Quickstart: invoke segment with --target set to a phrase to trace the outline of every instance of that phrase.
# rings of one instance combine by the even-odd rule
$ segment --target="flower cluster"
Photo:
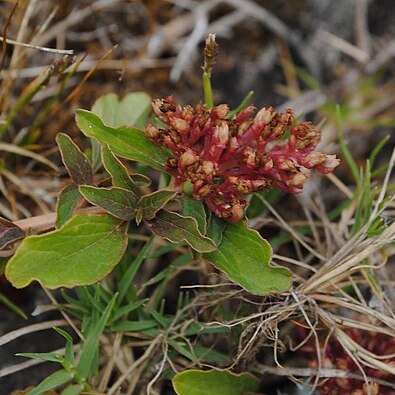
[[[234,222],[243,219],[246,202],[244,195],[272,187],[276,187],[292,193],[300,192],[310,173],[309,169],[315,169],[322,173],[330,173],[340,162],[334,155],[327,155],[314,150],[320,139],[320,132],[309,122],[295,124],[292,110],[288,109],[285,113],[277,113],[272,107],[260,109],[254,116],[255,108],[251,105],[233,117],[229,117],[229,108],[225,103],[209,109],[203,104],[199,104],[195,107],[177,105],[172,96],[165,99],[153,100],[153,110],[166,127],[162,128],[149,124],[146,129],[146,135],[154,142],[171,150],[174,156],[167,161],[167,171],[175,177],[177,185],[189,180],[193,187],[193,198],[204,201],[217,216]]]
[[[385,385],[374,382],[370,382],[368,386],[364,381],[348,377],[335,377],[324,379],[320,387],[319,394],[324,395],[342,394],[365,395],[369,393],[368,387],[372,395],[395,395],[395,390]],[[362,347],[379,357],[382,363],[395,367],[395,338],[386,334],[375,332],[364,331],[354,328],[346,331],[349,336]],[[350,355],[345,351],[340,343],[334,340],[330,340],[322,350],[322,368],[340,370],[347,373],[354,373],[361,376],[361,370],[355,363]],[[387,372],[364,366],[366,376],[393,383],[393,375]],[[316,346],[313,341],[309,341],[301,350],[310,355],[316,355]],[[315,359],[310,363],[310,367],[316,369],[319,363]],[[303,336],[306,336],[306,331]],[[326,341],[322,340],[323,344]]]

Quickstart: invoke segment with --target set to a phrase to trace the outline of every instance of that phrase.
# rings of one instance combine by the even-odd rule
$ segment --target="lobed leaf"
[[[259,295],[266,295],[273,292],[283,292],[288,290],[291,286],[292,282],[291,273],[288,269],[281,267],[274,267],[270,266],[270,262],[272,253],[272,249],[269,243],[259,235],[257,231],[249,229],[242,223],[227,223],[222,236],[222,240],[217,250],[209,253],[204,254],[204,257],[219,269],[223,271],[229,278],[237,283],[251,293]]]
[[[185,217],[173,212],[162,210],[156,215],[155,219],[148,222],[148,224],[153,232],[155,234],[172,242],[180,242],[185,241],[195,250],[199,252],[210,252],[216,249],[215,243],[209,238],[202,235],[199,231],[197,221],[191,217]]]
[[[87,200],[94,205],[101,207],[107,212],[117,218],[127,221],[134,218],[138,199],[134,193],[128,190],[116,187],[108,188],[100,188],[84,185],[79,187],[80,192],[84,197]]]
[[[56,136],[56,140],[59,147],[63,163],[68,171],[73,182],[79,185],[84,184],[91,184],[93,180],[93,172],[91,164],[86,156],[72,140],[67,134],[60,133]]]
[[[24,239],[14,255],[7,264],[5,272],[7,279],[17,288],[21,288],[30,284],[33,280],[37,280],[44,286],[51,289],[61,287],[73,287],[77,285],[85,285],[95,283],[107,275],[120,260],[126,248],[127,242],[127,236],[119,220],[107,215],[77,215],[64,224],[60,229],[41,235],[33,235]]]
[[[163,171],[166,162],[170,155],[166,149],[160,147],[149,141],[142,130],[131,127],[120,127],[116,128],[105,125],[101,119],[93,113],[85,110],[77,110],[76,121],[77,125],[86,136],[96,138],[101,144],[109,146],[113,153],[122,157],[140,162],[144,164]]]
[[[235,374],[226,370],[210,370],[206,371],[196,370],[186,370],[175,375],[172,381],[172,383],[177,395],[204,395],[208,394],[223,395],[244,395],[247,393],[257,392],[259,388],[259,379],[248,373]]]

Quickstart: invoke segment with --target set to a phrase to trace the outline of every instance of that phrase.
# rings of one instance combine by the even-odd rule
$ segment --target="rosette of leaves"
[[[120,101],[115,94],[107,95],[98,100],[91,111],[77,110],[76,125],[91,142],[91,148],[84,153],[67,134],[58,134],[57,141],[63,161],[71,180],[60,192],[57,205],[56,228],[44,234],[27,236],[19,244],[13,257],[8,261],[5,272],[8,279],[16,288],[25,287],[35,279],[47,288],[70,287],[95,283],[109,274],[125,254],[130,229],[148,229],[155,235],[174,243],[183,243],[194,251],[196,259],[208,261],[222,271],[233,281],[250,292],[259,295],[289,290],[291,283],[291,274],[286,268],[270,266],[272,251],[268,242],[243,222],[231,223],[217,217],[207,209],[202,201],[195,200],[187,193],[170,182],[166,188],[156,190],[148,189],[151,181],[143,172],[150,168],[166,173],[166,163],[170,155],[169,150],[154,143],[147,138],[144,129],[152,114],[150,97],[143,93],[132,93]],[[135,161],[142,172],[130,173],[121,160]],[[103,174],[109,175],[106,180]]]

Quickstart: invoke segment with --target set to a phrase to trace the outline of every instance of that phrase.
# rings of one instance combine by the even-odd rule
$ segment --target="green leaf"
[[[73,378],[72,374],[62,369],[51,374],[37,386],[29,391],[26,395],[38,395],[42,394],[46,391],[48,391],[68,382]]]
[[[339,147],[352,174],[357,185],[360,179],[359,168],[352,154],[347,146],[345,138],[343,134],[342,129],[341,109],[340,105],[336,105],[336,131],[338,135]]]
[[[80,192],[84,197],[87,200],[94,205],[101,207],[110,214],[118,218],[128,221],[134,218],[138,199],[134,194],[134,193],[128,190],[116,187],[108,188],[100,188],[84,185],[79,188]]]
[[[291,286],[291,274],[288,269],[281,267],[274,267],[270,266],[272,251],[270,244],[260,236],[257,231],[249,229],[242,223],[227,223],[226,227],[223,234],[222,241],[217,250],[203,256],[214,265],[225,273],[228,277],[253,294],[264,295],[274,292],[283,292],[288,290]]]
[[[172,381],[172,383],[177,395],[206,395],[210,394],[221,395],[244,395],[249,392],[257,392],[259,389],[259,380],[249,373],[234,374],[226,370],[210,370],[206,371],[194,370],[187,370],[180,373],[176,374]]]
[[[208,237],[210,237],[215,243],[218,247],[221,244],[224,232],[228,223],[224,220],[220,218],[213,214],[210,218],[207,231]]]
[[[161,314],[153,308],[151,306],[147,305],[146,307],[146,311],[151,314],[153,318],[157,321],[160,326],[164,328],[168,328],[172,321],[172,318],[167,318]]]
[[[173,212],[168,212],[163,210],[157,214],[154,220],[147,222],[154,234],[155,234],[172,242],[180,242],[185,241],[195,250],[199,252],[209,252],[213,251],[217,248],[211,239],[204,236],[199,232],[197,222],[196,220],[190,217],[185,217]]]
[[[84,134],[89,137],[95,137],[101,144],[106,145],[116,154],[127,159],[135,160],[159,170],[164,170],[164,166],[170,155],[169,151],[156,145],[147,139],[144,132],[136,128],[128,127],[121,127],[115,128],[106,126],[98,116],[91,112],[84,110],[77,110],[76,119],[77,125]]]
[[[127,294],[131,290],[133,286],[133,282],[138,270],[143,262],[149,254],[150,249],[154,240],[152,235],[145,243],[143,247],[139,251],[136,257],[123,274],[122,279],[119,284],[119,299],[118,297],[119,302],[122,302]]]
[[[71,365],[74,363],[74,359],[73,340],[71,336],[71,335],[62,329],[57,327],[52,328],[66,339],[66,344],[64,357],[66,361],[68,361]]]
[[[82,198],[77,185],[75,184],[69,184],[64,187],[61,191],[58,196],[56,208],[56,228],[59,228],[65,224],[72,216],[76,207],[77,207]]]
[[[156,328],[158,325],[157,321],[153,320],[141,320],[137,321],[122,321],[116,324],[111,328],[115,332],[138,332],[143,331],[149,329]]]
[[[19,227],[12,222],[0,217],[0,250],[10,244],[24,237],[25,236],[25,232]]]
[[[8,279],[16,288],[21,288],[26,286],[34,280],[38,281],[47,288],[70,287],[95,283],[108,274],[120,260],[126,248],[127,242],[127,236],[120,225],[120,221],[108,215],[77,215],[59,229],[46,234],[30,236],[24,239],[14,255],[7,264],[5,272]]]
[[[73,384],[75,385],[70,385],[65,388],[61,393],[61,395],[80,395],[84,389],[84,385],[82,384]]]
[[[202,362],[209,363],[219,365],[229,364],[231,362],[231,358],[229,354],[225,354],[212,349],[212,347],[205,347],[199,344],[194,345],[191,353],[193,357],[192,362],[197,362],[198,360],[201,364]]]
[[[61,133],[59,133],[56,138],[56,140],[60,150],[63,163],[68,171],[73,182],[79,185],[82,184],[91,184],[93,180],[93,172],[92,167],[87,157],[81,151],[68,135]]]
[[[214,350],[210,347],[205,347],[197,343],[193,348],[194,353],[199,361],[207,363],[216,364],[222,366],[231,363],[231,358],[228,353],[224,353]]]
[[[100,169],[102,165],[101,159],[101,155],[102,145],[94,138],[89,138],[91,145],[90,149],[89,149],[85,151],[88,158],[92,164],[92,166],[94,173]]]
[[[111,316],[110,322],[111,324],[117,321],[121,318],[128,315],[131,312],[138,309],[140,307],[147,302],[148,299],[143,299],[116,309],[115,313]]]
[[[182,341],[177,341],[170,339],[169,340],[169,345],[176,351],[181,355],[185,357],[191,361],[197,363],[201,363],[201,361],[198,361],[198,359],[194,352],[193,348],[191,344],[185,345],[186,344]]]
[[[114,186],[130,190],[137,196],[141,196],[141,192],[139,188],[129,176],[128,172],[126,168],[112,152],[107,146],[104,146],[102,150],[102,160],[105,168],[112,178],[113,184]]]
[[[97,352],[99,345],[99,339],[102,334],[115,304],[115,301],[117,297],[117,294],[115,294],[105,309],[99,320],[92,325],[90,330],[83,345],[78,365],[77,366],[76,371],[79,376],[84,379],[88,378],[95,370],[94,363]]]
[[[147,118],[152,111],[151,100],[150,96],[143,92],[134,92],[127,95],[121,100],[113,93],[105,95],[99,98],[92,107],[92,111],[100,117],[106,125],[114,127],[123,126],[134,126],[141,129],[145,127],[147,122]]]
[[[141,210],[142,218],[148,220],[152,220],[155,216],[159,210],[166,206],[167,203],[178,194],[173,190],[168,190],[164,189],[160,190],[154,192],[150,194],[144,195],[140,200],[138,204],[138,209]]]
[[[16,356],[19,356],[28,358],[41,360],[59,363],[61,362],[63,357],[59,355],[52,353],[17,353]]]
[[[183,216],[189,216],[193,218],[197,221],[199,230],[205,236],[207,229],[207,223],[206,212],[204,206],[202,202],[187,196],[182,199],[183,211]]]
[[[184,335],[188,337],[196,335],[205,334],[229,333],[231,331],[229,327],[226,327],[220,324],[216,326],[217,325],[206,325],[205,323],[193,322],[185,330]]]
[[[148,187],[152,184],[152,180],[148,177],[142,174],[138,173],[130,173],[129,176],[135,184],[136,185],[139,187],[145,186]]]
[[[171,274],[178,269],[178,268],[191,262],[193,259],[192,255],[186,253],[179,256],[172,261],[171,261],[170,265],[165,267],[165,268],[155,275],[150,277],[148,281],[143,284],[140,289],[147,287],[157,283],[163,280],[168,280],[172,279]]]
[[[385,137],[380,140],[380,141],[374,148],[371,152],[369,156],[369,160],[371,168],[372,169],[374,168],[378,154],[379,154],[386,144],[391,137],[390,135],[386,135]]]
[[[237,108],[229,112],[226,117],[227,119],[231,119],[245,109],[248,105],[254,93],[253,91],[250,91],[245,97],[242,101]]]
[[[27,319],[27,316],[24,311],[20,308],[2,293],[0,291],[0,303],[2,303],[10,309],[20,316],[25,319]],[[0,272],[1,274],[1,269]]]

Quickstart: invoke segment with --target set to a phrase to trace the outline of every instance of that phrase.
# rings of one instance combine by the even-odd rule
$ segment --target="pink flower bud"
[[[215,167],[213,162],[211,161],[203,161],[202,165],[202,169],[205,174],[209,176],[213,176],[215,173]]]
[[[306,122],[295,126],[291,130],[289,141],[289,145],[295,149],[299,150],[303,150],[310,146],[312,150],[318,143],[320,139],[320,132],[314,128],[314,126],[310,122]]]
[[[179,162],[180,166],[184,167],[189,166],[199,161],[199,156],[195,155],[191,149],[187,149],[180,157]]]
[[[318,152],[312,152],[304,157],[302,163],[305,167],[310,168],[312,168],[318,165],[323,163],[326,159],[326,155],[322,153]]]
[[[233,206],[231,210],[231,214],[229,218],[228,216],[228,220],[234,222],[238,222],[243,219],[244,215],[244,208],[241,204],[237,204]]]
[[[287,185],[292,189],[301,190],[303,187],[307,179],[307,176],[301,172],[297,172],[288,180]]]
[[[221,104],[211,109],[211,116],[215,118],[217,118],[224,119],[227,115],[229,112],[229,106],[226,104]]]
[[[157,139],[160,133],[160,132],[156,127],[151,124],[149,124],[146,128],[146,132],[145,130],[147,137],[148,137],[153,140]]]
[[[275,110],[271,107],[267,108],[263,107],[262,109],[258,111],[254,118],[254,124],[261,123],[265,124],[269,124],[272,120],[276,114]]]
[[[228,143],[229,137],[229,127],[226,121],[222,121],[215,129],[214,136],[220,145],[225,145]]]
[[[277,169],[293,173],[297,171],[297,168],[294,161],[290,158],[290,159],[282,157],[276,160]]]
[[[255,166],[257,161],[257,154],[255,150],[251,147],[245,147],[242,152],[242,159],[245,164],[249,167],[251,168]]]
[[[172,118],[170,122],[172,126],[176,129],[181,132],[185,131],[189,126],[188,122],[183,119],[179,118]]]
[[[333,172],[334,169],[340,164],[340,160],[334,155],[326,155],[325,161],[315,168],[315,169],[324,174],[327,174]]]

